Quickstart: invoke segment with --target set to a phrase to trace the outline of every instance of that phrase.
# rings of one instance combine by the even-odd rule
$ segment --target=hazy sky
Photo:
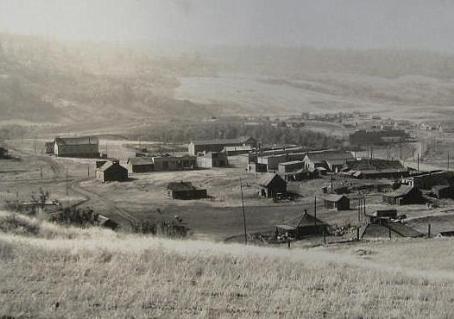
[[[376,48],[387,47],[431,49],[454,52],[454,1],[450,0],[0,0],[0,30],[9,32],[46,35],[79,40],[128,41],[147,41],[151,43],[195,45],[239,45],[248,44],[255,45],[272,44],[290,46],[306,46],[348,48]]]

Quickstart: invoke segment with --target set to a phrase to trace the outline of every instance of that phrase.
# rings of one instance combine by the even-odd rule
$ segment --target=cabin
[[[197,167],[200,168],[205,168],[224,167],[229,167],[228,158],[226,154],[227,153],[219,152],[209,152],[205,154],[197,157]]]
[[[119,182],[123,182],[128,180],[128,169],[120,165],[119,161],[108,161],[99,168],[96,169],[96,179],[102,182],[112,182],[116,181]]]
[[[296,223],[292,223],[280,225],[275,225],[275,232],[276,238],[280,236],[283,237],[292,238],[298,240],[304,237],[309,236],[320,236],[328,233],[328,224],[305,212],[303,216],[296,221]]]
[[[145,173],[152,172],[154,169],[154,163],[152,158],[146,157],[137,157],[135,158],[129,158],[127,162],[128,168],[129,173]]]
[[[89,137],[60,138],[56,138],[54,142],[54,154],[59,157],[67,157],[90,158],[100,158],[99,147],[99,141],[97,137],[93,137],[87,136]]]
[[[257,141],[254,138],[245,136],[247,137],[242,137],[234,139],[222,139],[204,140],[200,140],[192,141],[188,146],[188,153],[191,155],[198,155],[201,153],[216,152],[220,152],[226,147],[243,147],[249,146],[254,149],[257,145]]]
[[[260,188],[259,195],[266,198],[275,198],[278,194],[287,193],[287,182],[281,177],[277,174],[267,173],[258,180],[258,184]]]
[[[402,185],[401,187],[393,192],[384,194],[383,197],[383,202],[393,205],[402,205],[417,204],[421,204],[425,202],[424,197],[423,199],[422,193],[418,188],[411,186],[406,185]]]
[[[183,200],[195,200],[200,199],[207,198],[207,189],[199,189],[193,186],[191,182],[186,182],[180,181],[182,182],[172,182],[167,185],[168,194],[170,198],[174,199]]]
[[[349,210],[350,208],[350,199],[346,196],[344,195],[330,194],[323,198],[324,203],[324,207],[328,209],[335,209],[339,211],[345,210]]]
[[[447,198],[454,199],[454,186],[446,185],[437,185],[432,187],[432,193],[436,198],[441,199],[445,199]]]

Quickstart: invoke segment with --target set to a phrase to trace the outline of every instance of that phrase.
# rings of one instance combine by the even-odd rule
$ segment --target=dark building
[[[92,158],[96,158],[100,157],[99,148],[99,141],[97,137],[92,137],[87,137],[65,138],[56,138],[54,142],[54,154],[59,157],[69,157]]]
[[[154,163],[152,158],[142,157],[138,157],[136,158],[132,158],[128,159],[127,166],[128,164],[128,171],[131,173],[143,173],[152,172],[154,169]]]
[[[396,178],[408,177],[410,173],[408,169],[403,166],[400,161],[393,160],[373,159],[360,159],[362,160],[348,161],[343,169],[343,175],[355,178],[362,179],[368,179],[387,178],[391,179]]]
[[[268,173],[259,179],[258,184],[260,187],[260,191],[259,195],[262,197],[271,198],[275,198],[277,194],[287,193],[287,182],[283,178],[276,174]]]
[[[437,185],[433,187],[432,188],[432,192],[435,197],[439,199],[449,198],[454,199],[454,187],[449,185]]]
[[[237,147],[244,146],[249,146],[253,148],[257,147],[257,142],[254,138],[248,137],[241,137],[236,139],[224,139],[204,140],[192,141],[188,146],[188,150],[189,154],[193,155],[197,155],[201,153],[214,152],[221,152],[225,147],[229,147],[233,146]]]
[[[402,130],[360,130],[355,132],[349,136],[350,144],[354,146],[379,145],[383,145],[391,143],[396,143],[403,142],[409,139],[409,134]]]
[[[228,158],[226,154],[227,153],[217,152],[209,152],[205,154],[197,157],[197,166],[200,168],[204,168],[223,167],[229,167]]]
[[[403,185],[398,189],[393,192],[389,193],[383,195],[383,202],[393,205],[399,205],[420,204],[425,202],[425,201],[420,190],[415,187]]]
[[[186,182],[180,181],[182,182],[175,182],[169,183],[167,187],[169,196],[174,199],[185,200],[195,200],[200,199],[207,198],[207,189],[199,189],[193,186],[191,182]]]
[[[311,215],[306,212],[303,216],[296,221],[296,223],[290,223],[287,225],[276,225],[276,237],[281,236],[289,237],[296,239],[300,239],[306,236],[314,236],[326,234],[328,233],[328,225],[322,221]]]
[[[325,208],[330,209],[337,209],[338,211],[345,210],[349,210],[350,208],[350,199],[344,195],[330,194],[324,197],[324,204]]]
[[[121,182],[129,180],[128,179],[128,170],[122,166],[120,164],[118,161],[107,161],[106,163],[96,170],[96,177],[99,181],[106,182],[110,182],[117,181]]]
[[[2,147],[0,147],[0,159],[5,159],[9,158],[9,154],[7,149]]]
[[[267,171],[267,166],[268,165],[259,163],[251,162],[248,164],[248,168],[249,172],[254,173],[266,173]]]

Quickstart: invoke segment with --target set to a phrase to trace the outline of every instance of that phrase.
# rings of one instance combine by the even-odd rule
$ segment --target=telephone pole
[[[70,195],[69,194],[69,185],[68,172],[68,168],[66,168],[66,196]]]
[[[244,198],[243,191],[242,180],[240,176],[240,185],[241,195],[242,209],[243,219],[244,237],[245,245],[247,245],[247,232],[246,221],[246,217],[244,203]]]
[[[448,172],[450,169],[450,152],[448,152],[448,156],[447,167]]]

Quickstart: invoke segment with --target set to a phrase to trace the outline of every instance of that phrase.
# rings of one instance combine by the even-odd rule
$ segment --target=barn
[[[91,158],[96,158],[100,157],[99,148],[99,141],[97,137],[92,137],[87,137],[65,138],[56,138],[54,142],[54,154],[59,157],[68,157]]]
[[[277,174],[267,173],[259,179],[258,184],[260,188],[260,193],[258,194],[262,197],[271,198],[275,198],[277,194],[282,193],[287,193],[287,182],[281,177]]]
[[[128,170],[122,166],[120,165],[119,161],[109,161],[96,170],[96,177],[99,181],[104,182],[111,182],[116,181],[120,182],[127,181],[128,179]]]
[[[186,200],[193,200],[207,198],[207,189],[199,189],[193,186],[191,182],[186,182],[180,181],[182,182],[172,182],[168,184],[167,188],[169,197],[173,199]]]
[[[325,196],[323,200],[324,200],[324,207],[328,209],[337,209],[338,211],[345,210],[349,210],[350,208],[350,199],[344,195],[330,194],[326,196]]]
[[[421,192],[418,188],[411,186],[403,185],[398,189],[393,192],[384,194],[383,199],[384,202],[393,205],[399,205],[420,204],[425,202]]]
[[[132,158],[128,159],[127,166],[128,164],[128,171],[131,173],[143,173],[152,172],[154,169],[154,163],[152,158],[142,157],[138,157],[136,158]]]

